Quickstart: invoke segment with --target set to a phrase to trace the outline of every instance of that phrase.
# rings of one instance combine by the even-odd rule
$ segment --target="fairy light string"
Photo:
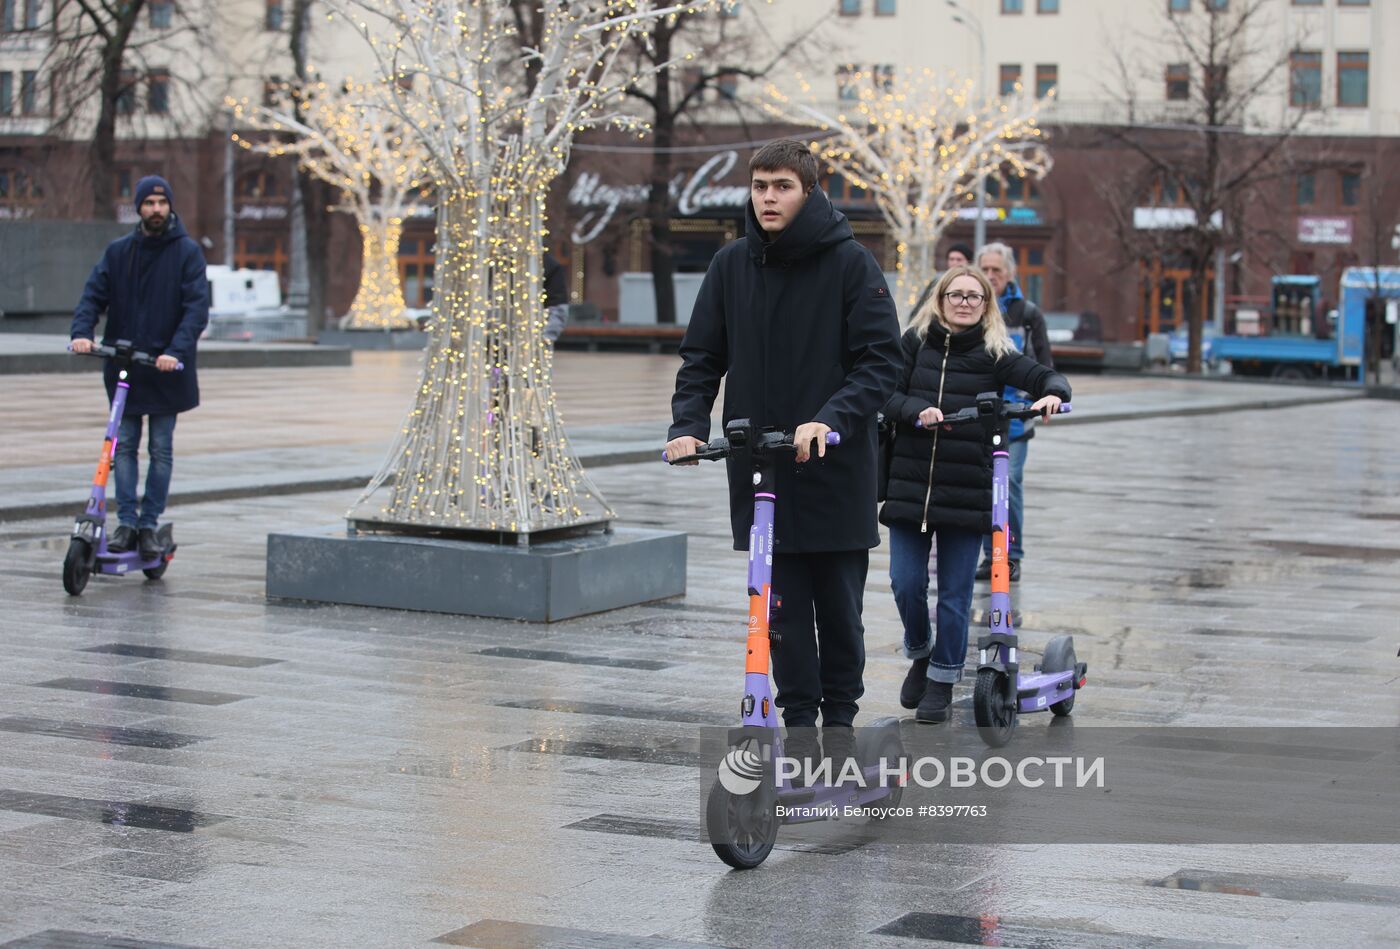
[[[647,124],[622,110],[621,93],[638,75],[618,70],[626,45],[644,38],[652,19],[712,9],[718,0],[666,4],[649,0],[540,0],[541,30],[532,47],[524,46],[509,4],[494,0],[327,0],[333,15],[346,19],[364,39],[389,99],[386,108],[404,139],[423,149],[425,176],[437,198],[436,285],[428,343],[414,399],[390,453],[348,515],[355,520],[427,528],[526,533],[608,521],[616,516],[580,464],[565,433],[551,381],[552,351],[543,339],[542,255],[548,233],[543,214],[549,185],[566,167],[573,138],[584,129],[607,125],[646,135]]]
[[[241,128],[266,133],[266,137],[254,138],[235,132],[232,139],[247,150],[276,157],[293,156],[302,168],[341,191],[341,202],[334,209],[354,215],[362,241],[362,266],[359,287],[343,326],[350,329],[399,329],[415,325],[407,316],[397,257],[405,220],[419,208],[426,153],[415,138],[403,134],[402,124],[389,108],[393,98],[382,82],[362,83],[349,78],[336,88],[322,81],[298,86],[283,84],[280,89],[282,104],[255,104],[246,99],[225,99]]]

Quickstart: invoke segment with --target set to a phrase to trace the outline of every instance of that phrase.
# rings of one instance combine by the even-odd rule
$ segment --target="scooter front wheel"
[[[985,743],[992,747],[1002,747],[1010,741],[1017,722],[1017,710],[1015,689],[1006,673],[991,668],[978,671],[973,700],[975,717],[979,733]]]
[[[80,595],[84,589],[92,572],[90,547],[88,541],[74,536],[71,540],[63,565],[63,585],[66,592],[74,597]]]
[[[707,832],[713,848],[721,860],[731,867],[742,870],[756,867],[764,861],[774,847],[780,823],[776,815],[773,796],[766,788],[761,786],[746,794],[733,794],[717,780],[709,792],[706,811]]]

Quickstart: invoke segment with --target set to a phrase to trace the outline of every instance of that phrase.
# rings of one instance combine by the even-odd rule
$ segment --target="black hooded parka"
[[[920,412],[932,405],[948,416],[975,404],[978,394],[1001,391],[1006,384],[1030,392],[1036,400],[1050,394],[1069,402],[1072,393],[1064,376],[1016,351],[997,360],[986,349],[982,324],[953,333],[934,319],[922,341],[916,328],[907,329],[901,341],[905,369],[899,379],[911,381],[884,406],[884,414],[897,422],[885,504],[880,513],[880,523],[932,530],[940,525],[990,534],[992,498],[992,451],[979,424],[929,430],[914,427]]]
[[[876,415],[901,379],[897,312],[883,275],[870,252],[855,240],[845,215],[834,208],[820,188],[814,188],[788,228],[769,241],[748,203],[746,237],[723,248],[712,261],[700,289],[681,348],[669,439],[688,436],[709,440],[711,407],[724,377],[723,421],[743,419],[789,432],[805,422],[819,421],[841,435],[841,444],[799,466],[790,455],[779,455],[776,466],[775,552],[782,554],[861,550],[878,546],[876,487]],[[730,510],[735,550],[747,549],[753,502],[749,458],[729,459]]]

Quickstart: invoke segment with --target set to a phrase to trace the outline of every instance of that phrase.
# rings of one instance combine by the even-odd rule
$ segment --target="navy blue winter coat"
[[[129,374],[130,389],[125,412],[138,415],[182,413],[199,405],[199,395],[195,363],[197,341],[208,321],[209,289],[203,252],[173,212],[165,232],[155,236],[144,235],[139,224],[133,233],[111,242],[89,277],[74,315],[69,337],[92,339],[97,321],[106,313],[102,342],[108,346],[120,340],[130,340],[138,351],[173,356],[184,364],[183,371],[163,373],[153,367],[133,366]],[[115,393],[117,370],[109,361],[104,374],[109,401]]]

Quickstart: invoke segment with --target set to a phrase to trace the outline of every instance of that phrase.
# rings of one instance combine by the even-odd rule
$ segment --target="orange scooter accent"
[[[770,650],[769,606],[770,586],[764,585],[760,593],[750,596],[750,602],[745,673],[769,674]]]
[[[111,439],[105,439],[103,445],[93,483],[97,486],[106,487],[113,458],[113,443]]]

